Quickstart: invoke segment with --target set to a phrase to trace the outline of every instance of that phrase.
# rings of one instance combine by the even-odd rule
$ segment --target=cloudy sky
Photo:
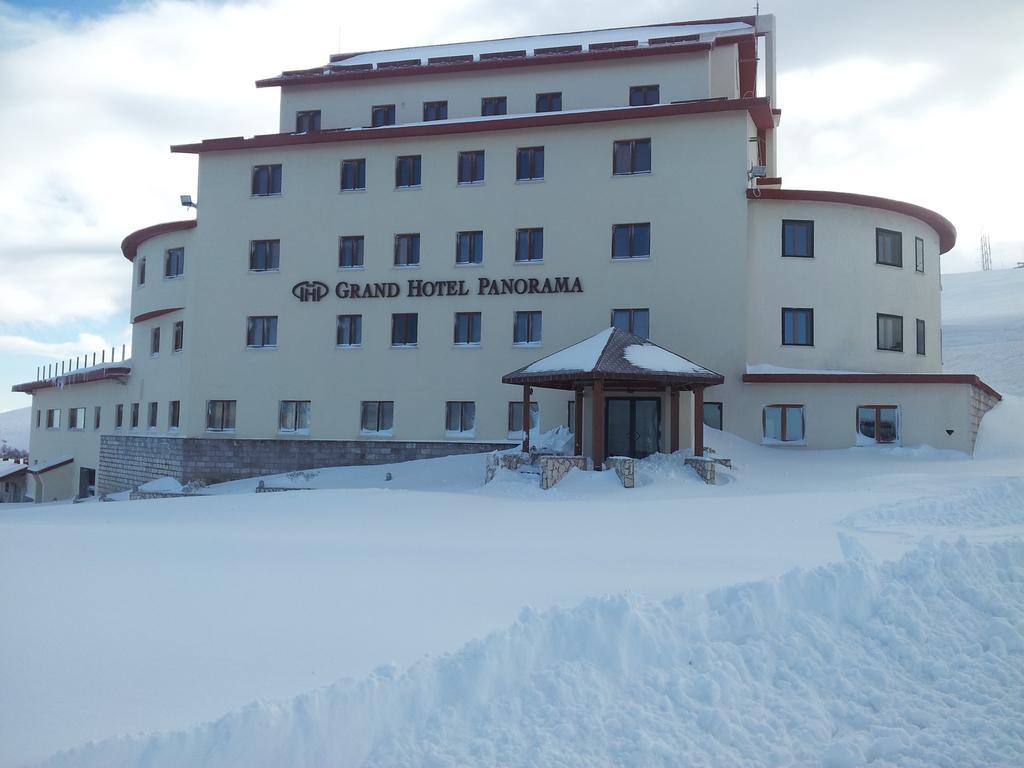
[[[29,405],[29,396],[10,393],[10,385],[34,378],[37,365],[130,342],[129,310],[130,266],[118,249],[124,234],[152,223],[183,218],[177,195],[195,192],[195,157],[169,154],[168,145],[212,137],[272,132],[277,126],[277,89],[254,89],[253,81],[282,71],[320,65],[334,52],[747,14],[753,11],[753,0],[635,0],[627,4],[610,0],[449,0],[361,3],[320,0],[237,0],[224,2],[176,0],[0,0],[0,157],[3,169],[0,201],[0,411]],[[908,200],[939,211],[953,221],[961,234],[956,249],[944,257],[944,272],[977,269],[980,233],[991,235],[996,268],[1024,260],[1024,221],[1017,198],[1011,133],[1024,123],[1024,72],[1018,36],[1024,24],[1024,2],[990,0],[972,5],[944,0],[857,0],[853,2],[782,0],[761,7],[777,16],[781,128],[780,163],[785,186],[860,192]]]

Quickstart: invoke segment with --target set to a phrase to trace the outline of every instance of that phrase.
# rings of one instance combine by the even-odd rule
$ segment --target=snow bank
[[[847,517],[840,523],[845,526],[862,530],[913,525],[938,526],[954,526],[960,528],[980,528],[1024,524],[1024,478],[1016,477],[989,487],[973,488],[957,493],[946,492],[939,496],[924,499],[918,498],[874,507]]]
[[[1011,456],[1024,456],[1024,396],[1004,395],[1004,399],[983,417],[979,430],[974,454],[977,459],[1006,457]]]
[[[575,608],[538,613],[526,608],[513,625],[441,658],[426,659],[403,672],[387,665],[360,682],[343,682],[283,703],[257,703],[192,731],[106,741],[53,757],[48,766],[240,766],[677,765],[684,754],[688,765],[940,766],[1017,764],[1024,746],[1024,541],[979,545],[926,542],[896,563],[877,564],[847,541],[847,561],[811,570],[794,570],[778,579],[718,589],[692,601],[677,598],[653,603],[629,594],[588,600]]]

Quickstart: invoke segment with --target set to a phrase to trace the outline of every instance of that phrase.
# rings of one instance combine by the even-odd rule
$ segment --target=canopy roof
[[[598,381],[635,388],[671,386],[686,389],[696,386],[709,386],[724,383],[723,376],[636,335],[614,328],[608,328],[571,346],[547,356],[502,377],[502,383],[571,390],[581,385]]]

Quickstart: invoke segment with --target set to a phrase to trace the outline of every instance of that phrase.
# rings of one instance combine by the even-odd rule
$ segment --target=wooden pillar
[[[669,396],[670,404],[670,441],[669,452],[674,453],[679,450],[680,436],[679,424],[680,418],[680,398],[679,391],[676,387],[671,387]]]
[[[703,397],[704,385],[696,385],[693,389],[694,412],[693,419],[693,452],[695,457],[702,457],[704,453],[703,426]]]
[[[523,440],[523,452],[529,453],[530,449],[530,400],[532,388],[528,385],[523,384],[523,431],[524,435]]]
[[[584,394],[582,389],[575,390],[574,421],[574,455],[579,456],[583,455],[583,430],[584,416],[583,412]]]
[[[603,381],[597,380],[593,383],[592,406],[592,457],[595,471],[603,469],[605,428],[604,415],[605,403]]]

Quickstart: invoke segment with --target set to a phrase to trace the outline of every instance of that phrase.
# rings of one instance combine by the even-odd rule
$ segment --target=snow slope
[[[29,447],[29,439],[31,412],[30,406],[0,413],[0,441],[6,441],[9,447],[27,451]]]

